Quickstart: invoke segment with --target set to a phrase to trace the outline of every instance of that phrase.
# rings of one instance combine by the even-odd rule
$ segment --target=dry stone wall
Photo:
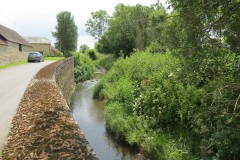
[[[74,81],[74,58],[69,58],[61,63],[56,69],[56,71],[55,75],[56,81],[64,97],[67,102],[68,105],[70,105],[71,99],[72,94],[75,88]]]
[[[22,52],[19,52],[19,44],[12,42],[8,42],[8,45],[1,45],[0,48],[0,66],[4,65],[21,61],[26,60],[27,60],[27,57],[29,53],[30,51],[31,53],[32,49],[31,47],[22,45]]]
[[[28,86],[20,103],[17,112],[12,121],[12,127],[8,137],[8,141],[4,147],[2,154],[3,160],[21,160],[25,159],[48,160],[78,160],[82,159],[93,160],[97,159],[94,153],[74,119],[64,97],[67,93],[62,93],[60,89],[64,83],[72,83],[73,86],[75,82],[69,81],[73,75],[72,74],[73,60],[71,58],[62,61],[53,63],[40,70],[32,80]],[[62,87],[63,91],[71,85],[65,85]],[[64,76],[64,74],[68,69],[72,70]],[[71,76],[69,79],[66,77]]]

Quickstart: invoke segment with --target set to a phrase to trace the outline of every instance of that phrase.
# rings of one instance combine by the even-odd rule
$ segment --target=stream
[[[77,122],[80,128],[84,133],[86,138],[89,142],[97,156],[101,160],[129,160],[134,159],[133,157],[137,154],[135,151],[131,150],[129,146],[126,145],[115,140],[111,134],[106,131],[104,115],[104,103],[101,101],[92,99],[93,86],[97,84],[97,80],[91,80],[77,85],[73,98],[71,107],[74,118]]]

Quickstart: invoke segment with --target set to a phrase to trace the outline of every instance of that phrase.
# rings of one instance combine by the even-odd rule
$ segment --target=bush
[[[93,92],[93,98],[96,99],[104,99],[104,96],[102,90],[103,92],[104,85],[103,87],[104,83],[101,81],[99,81],[95,86]]]
[[[123,58],[119,58],[100,84],[96,86],[94,95],[97,97],[104,97],[108,102],[106,109],[106,121],[107,125],[117,136],[125,139],[130,145],[138,145],[148,152],[159,156],[158,158],[164,155],[169,157],[170,153],[166,153],[160,148],[167,143],[157,144],[155,140],[160,137],[156,136],[160,125],[164,128],[165,124],[174,124],[180,120],[179,111],[177,106],[178,102],[178,96],[175,92],[175,89],[181,89],[181,91],[185,89],[181,84],[171,82],[176,81],[178,73],[181,68],[180,63],[173,57],[169,54],[163,55],[153,55],[146,53],[136,53],[130,58],[125,59]],[[181,153],[175,150],[176,156],[179,156]],[[165,142],[172,140],[169,137]],[[172,148],[170,144],[168,149]],[[175,98],[171,97],[175,94]],[[150,141],[151,138],[155,141]],[[155,135],[152,134],[154,131]]]
[[[105,98],[108,103],[106,110],[106,124],[117,136],[125,139],[129,144],[134,145],[136,144],[149,153],[151,158],[156,159],[162,158],[165,159],[193,159],[192,155],[206,159],[237,159],[240,155],[240,141],[239,126],[240,122],[239,115],[239,106],[240,76],[239,57],[235,54],[218,54],[218,56],[205,55],[206,59],[202,59],[202,65],[198,71],[194,72],[190,69],[186,71],[187,62],[175,57],[169,54],[134,53],[132,57],[125,59],[119,58],[97,87],[95,93],[96,97]]]
[[[49,55],[45,55],[45,57],[63,57],[63,53],[59,51],[59,52],[54,53],[56,54],[53,53]]]
[[[63,53],[59,51],[59,52],[56,53],[56,56],[59,57],[63,57]]]
[[[88,56],[81,53],[79,53],[75,52],[77,53],[72,53],[73,56],[74,54],[75,60],[75,68],[74,73],[75,77],[75,81],[77,81],[77,82],[91,79],[95,70],[95,67],[93,62]]]
[[[84,53],[89,49],[91,48],[87,45],[85,44],[83,44],[82,46],[81,44],[79,51],[80,53]]]
[[[117,58],[115,55],[111,54],[106,55],[102,54],[99,54],[97,61],[95,61],[95,64],[97,68],[103,68],[107,70],[110,70],[114,64],[116,62]]]
[[[93,60],[96,60],[98,58],[97,55],[97,51],[94,49],[88,49],[90,50],[86,50],[86,54]]]

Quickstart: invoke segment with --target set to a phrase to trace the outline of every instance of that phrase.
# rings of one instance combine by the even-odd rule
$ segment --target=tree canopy
[[[84,53],[89,49],[91,48],[86,44],[82,44],[84,45],[80,45],[79,51],[82,53]]]
[[[150,7],[141,5],[132,6],[128,6],[123,4],[120,4],[115,7],[115,11],[113,15],[109,20],[109,27],[99,40],[96,46],[100,52],[104,52],[117,54],[123,52],[125,56],[129,55],[134,49],[139,50],[145,50],[147,46],[148,46],[152,43],[160,43],[163,34],[162,30],[164,26],[166,15],[166,11],[161,4],[157,3]]]
[[[86,24],[85,24],[87,28],[86,29],[87,32],[96,39],[100,39],[103,34],[107,29],[108,28],[108,24],[109,16],[106,11],[102,10],[98,10],[100,11],[92,12],[91,15],[93,17],[88,19]]]
[[[56,17],[57,21],[57,26],[55,27],[56,31],[51,34],[56,38],[56,42],[55,44],[56,48],[63,52],[65,56],[71,51],[75,51],[77,48],[77,41],[78,37],[77,26],[75,25],[74,18],[71,14],[71,13],[67,11],[63,11],[63,12],[58,13]]]

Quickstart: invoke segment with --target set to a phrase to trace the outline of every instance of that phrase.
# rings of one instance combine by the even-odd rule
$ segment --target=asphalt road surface
[[[30,81],[33,77],[40,69],[55,61],[44,61],[46,62],[36,63],[30,63],[4,69],[0,69],[0,153],[2,150],[5,142],[6,142],[8,134],[10,130],[11,126],[11,122],[15,113],[26,88]]]

